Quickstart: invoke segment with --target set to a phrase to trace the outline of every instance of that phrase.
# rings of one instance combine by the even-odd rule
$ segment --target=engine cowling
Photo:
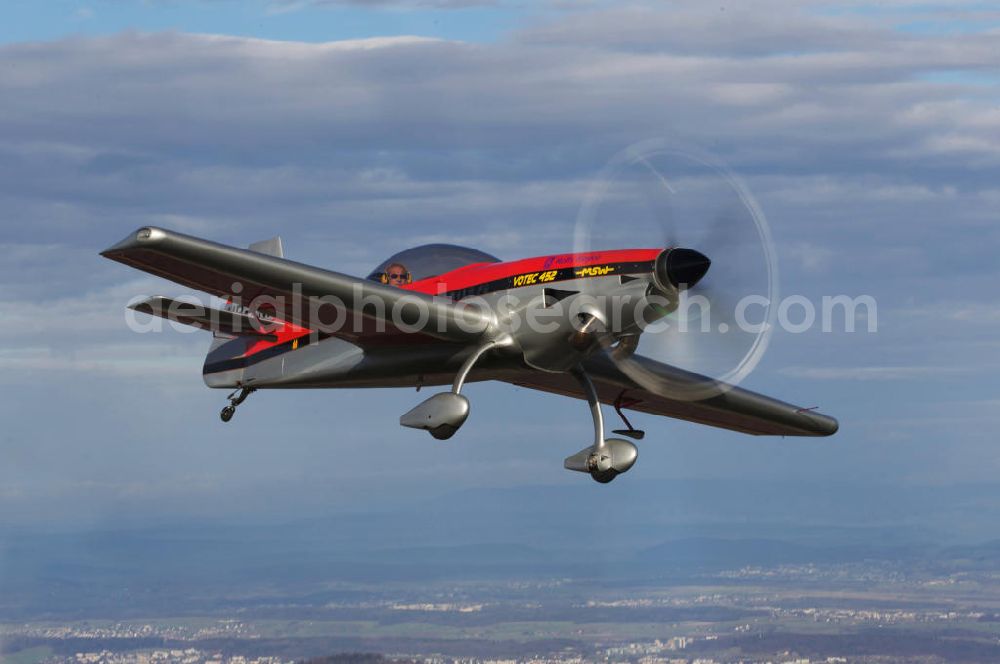
[[[526,363],[534,368],[551,372],[565,372],[576,366],[596,348],[598,340],[597,334],[606,330],[606,314],[587,294],[575,294],[570,297],[550,304],[541,297],[516,313],[519,319],[517,328],[511,334]]]

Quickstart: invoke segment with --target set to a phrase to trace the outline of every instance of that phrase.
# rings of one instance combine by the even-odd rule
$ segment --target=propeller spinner
[[[695,249],[679,248],[668,248],[658,256],[655,265],[655,277],[662,286],[668,284],[677,289],[684,289],[693,287],[705,276],[711,265],[711,260],[706,256]]]

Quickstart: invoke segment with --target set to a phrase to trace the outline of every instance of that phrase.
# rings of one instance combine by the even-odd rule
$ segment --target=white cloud
[[[476,7],[486,7],[501,4],[500,0],[271,0],[271,11],[280,13],[299,10],[310,7],[361,7],[373,9],[411,9],[415,10],[424,9],[451,10],[464,9]]]
[[[814,273],[827,273],[834,262],[836,254],[831,248],[817,245],[807,242],[798,242],[785,247],[782,254],[799,262],[803,270]]]
[[[95,374],[107,374],[112,376],[164,380],[179,376],[187,376],[199,373],[207,346],[207,341],[200,354],[192,352],[191,343],[186,345],[158,343],[145,338],[141,344],[87,345],[80,346],[67,353],[61,349],[47,346],[0,350],[0,381],[10,384],[23,383],[29,375],[36,381],[40,372],[79,374],[66,380],[85,380]]]
[[[779,369],[780,374],[791,377],[818,380],[892,381],[898,381],[922,378],[952,376],[972,373],[977,370],[972,367],[961,368],[950,366],[869,366],[847,367],[806,367],[796,366]]]
[[[919,319],[921,325],[927,325],[935,321],[961,322],[967,324],[975,324],[979,326],[990,326],[1000,321],[1000,302],[989,299],[982,301],[955,298],[951,299],[915,302],[908,306],[892,312],[893,317],[913,319]]]
[[[819,15],[833,5],[775,3],[724,8],[687,1],[647,7],[597,5],[597,11],[561,10],[493,44],[400,37],[317,44],[174,33],[132,34],[0,46],[0,205],[4,235],[0,265],[0,361],[8,385],[21,386],[4,411],[12,432],[6,444],[27,455],[8,474],[44,478],[70,424],[44,422],[46,454],[34,459],[41,402],[55,392],[67,401],[67,411],[112,430],[135,409],[154,414],[170,405],[171,390],[160,390],[151,404],[136,389],[152,373],[186,389],[180,409],[213,424],[223,396],[202,394],[197,374],[207,339],[193,335],[138,337],[124,328],[123,305],[135,293],[174,294],[171,286],[97,257],[98,252],[143,224],[162,225],[239,246],[280,233],[292,258],[357,274],[409,244],[443,240],[473,245],[509,258],[569,249],[574,217],[593,177],[613,154],[633,142],[658,136],[705,147],[742,175],[761,200],[781,249],[785,292],[875,293],[880,303],[879,335],[781,337],[772,346],[792,357],[772,378],[803,379],[847,426],[878,400],[904,410],[925,407],[940,395],[920,387],[941,378],[989,389],[995,340],[999,187],[997,102],[993,89],[930,74],[993,71],[1000,63],[995,34],[905,34],[892,27],[910,9],[897,2],[880,14]],[[289,469],[303,461],[285,447],[269,453],[273,440],[249,441],[229,428],[232,447],[205,461],[200,439],[171,463],[204,463],[207,473],[229,470],[235,448]],[[119,433],[115,439],[93,441],[95,451],[115,449],[115,473],[152,481],[160,472]],[[621,246],[641,241],[633,218],[609,218],[603,235]],[[394,446],[394,419],[373,417],[366,432],[344,424],[345,436],[368,436]],[[365,396],[347,392],[295,398],[321,410],[330,400],[352,413]],[[477,416],[506,422],[508,402],[477,404]],[[525,400],[526,419],[547,420],[553,400]],[[388,453],[370,445],[357,454],[375,468]],[[956,426],[955,445],[978,438]],[[848,366],[814,367],[816,356]],[[972,13],[968,2],[948,5]],[[163,430],[164,451],[174,442]]]

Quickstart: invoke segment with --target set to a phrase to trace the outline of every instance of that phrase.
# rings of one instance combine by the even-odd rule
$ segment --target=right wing
[[[839,426],[836,419],[809,409],[798,407],[767,396],[727,384],[637,355],[625,359],[633,375],[640,371],[649,379],[642,382],[659,389],[649,389],[625,373],[607,355],[599,354],[584,362],[584,368],[590,376],[602,402],[642,412],[670,417],[755,435],[810,436],[828,436],[834,434]],[[527,387],[584,399],[586,395],[571,375],[519,370],[515,376],[502,376],[502,380]]]
[[[143,227],[100,254],[105,257],[197,290],[209,293],[243,306],[270,312],[282,320],[323,333],[350,339],[362,344],[374,334],[395,329],[391,321],[397,321],[401,328],[448,341],[469,342],[479,338],[491,325],[491,313],[474,306],[393,287],[249,250],[241,249],[154,227]]]

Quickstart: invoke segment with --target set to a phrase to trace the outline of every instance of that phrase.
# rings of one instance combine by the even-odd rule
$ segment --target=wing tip
[[[155,244],[164,239],[168,236],[168,231],[157,227],[149,226],[144,226],[126,236],[123,240],[100,252],[100,256],[114,260],[116,256],[141,246]]]
[[[811,424],[810,429],[816,436],[825,437],[831,436],[837,433],[839,429],[839,423],[837,419],[831,416],[818,413],[812,414],[810,414]]]

